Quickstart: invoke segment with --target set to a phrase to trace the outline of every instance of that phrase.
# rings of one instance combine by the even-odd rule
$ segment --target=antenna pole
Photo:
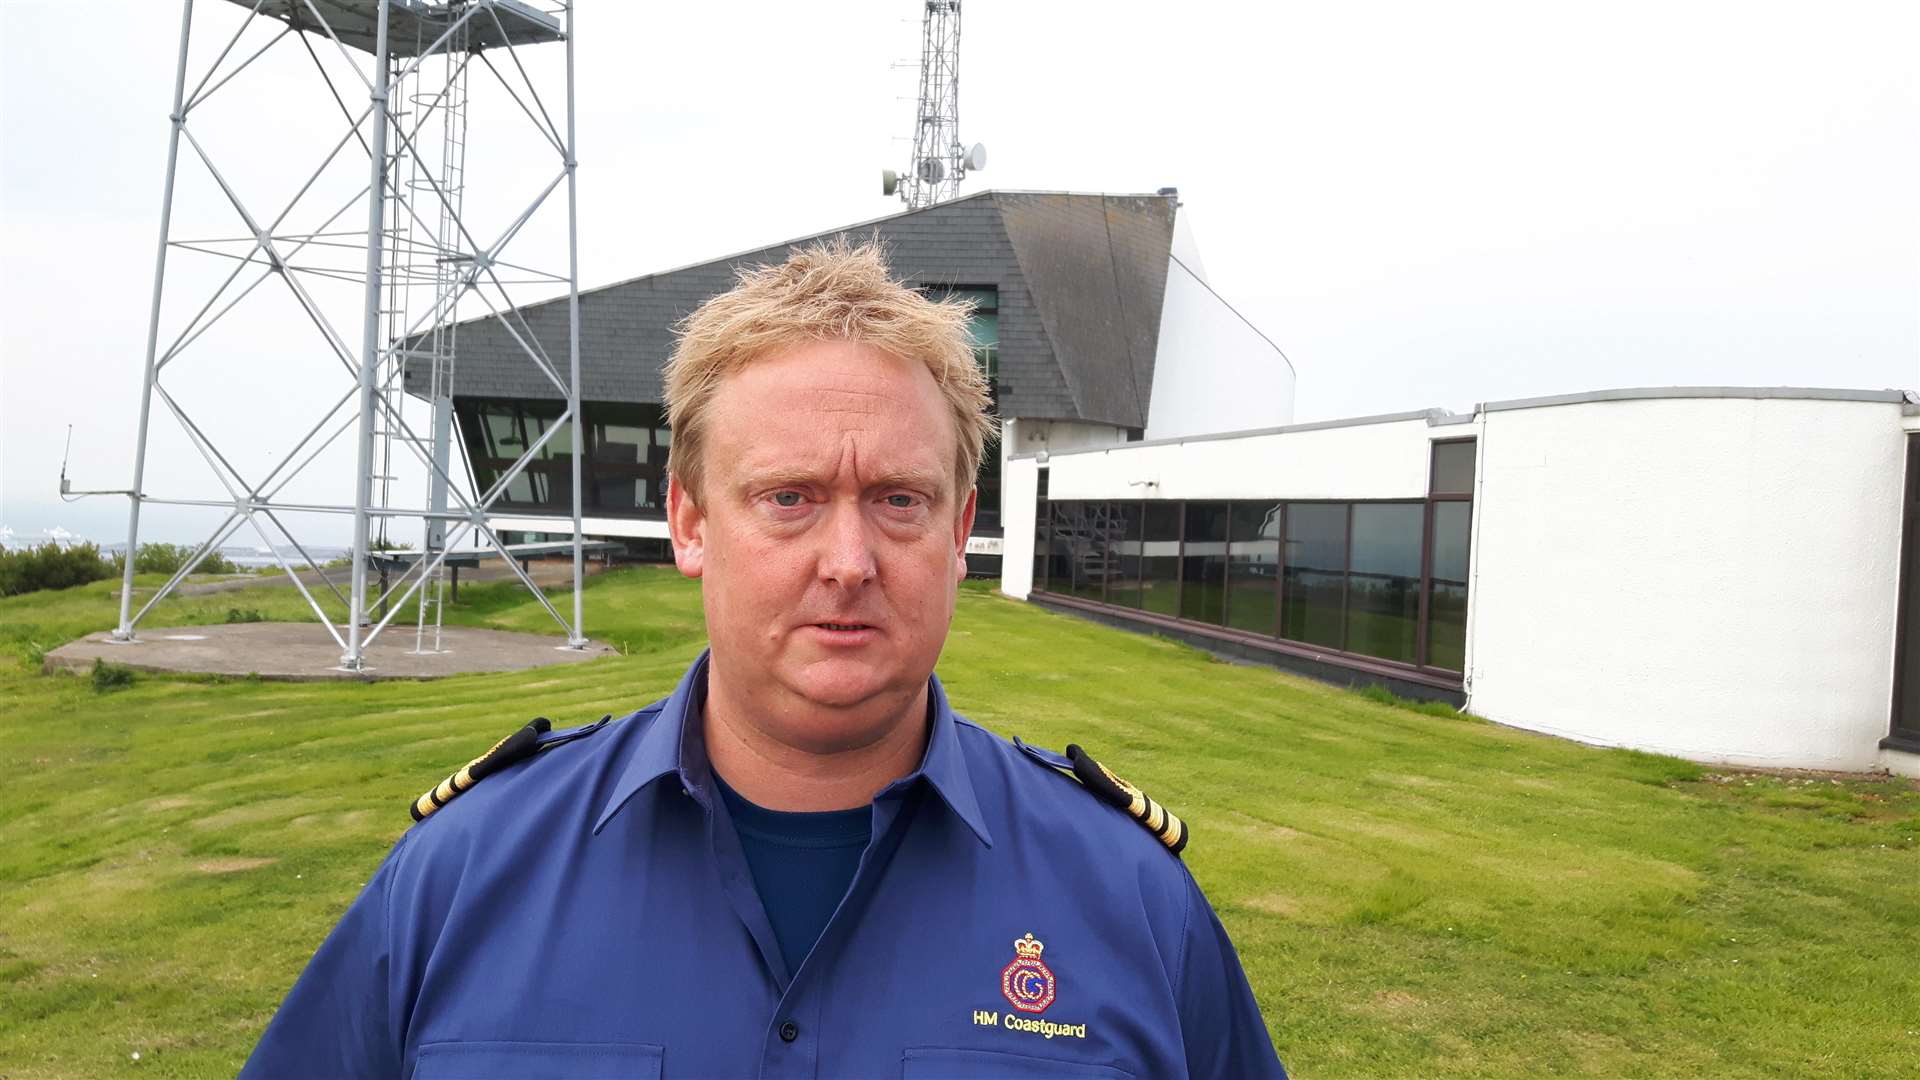
[[[959,137],[958,96],[958,74],[962,0],[924,0],[919,88],[912,155],[905,173],[899,180],[899,195],[910,209],[918,209],[955,197],[969,167],[968,154]]]
[[[178,56],[160,226],[136,445],[136,457],[130,499],[128,538],[124,559],[119,620],[110,640],[121,642],[133,642],[132,600],[150,416],[156,373],[157,341],[167,251],[170,239],[170,223],[180,135],[185,121],[184,97],[193,0],[184,0]]]

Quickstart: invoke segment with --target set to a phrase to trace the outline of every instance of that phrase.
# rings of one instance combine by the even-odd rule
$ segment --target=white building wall
[[[1004,540],[1002,545],[1001,592],[1018,599],[1026,599],[1031,590],[1034,556],[1035,516],[1039,468],[1036,458],[1026,457],[1008,461],[1002,475]]]
[[[1431,422],[1422,414],[1346,426],[1303,425],[1291,430],[1050,455],[1050,499],[1417,498],[1426,494],[1430,441],[1472,435],[1479,438],[1468,630],[1467,686],[1471,711],[1501,723],[1587,741],[1733,764],[1846,769],[1915,768],[1917,763],[1876,748],[1889,726],[1905,432],[1898,402],[1686,393],[1485,409],[1469,424]],[[1031,588],[1033,459],[1010,461],[1005,591],[1023,597]]]
[[[1295,374],[1280,350],[1212,291],[1199,275],[1176,258],[1170,260],[1157,345],[1150,411],[1144,437],[1150,440],[1273,427],[1293,422]]]
[[[1484,414],[1481,435],[1474,580],[1470,583],[1470,706],[1491,720],[1588,741],[1744,765],[1870,769],[1889,722],[1902,460],[1898,405],[1889,403],[1698,398],[1599,402]]]
[[[1338,426],[1306,425],[1292,430],[1243,436],[1137,443],[1102,451],[1051,455],[1051,499],[1123,499],[1128,498],[1211,499],[1284,497],[1297,499],[1338,498],[1423,498],[1427,490],[1428,444],[1433,432],[1470,434],[1468,426],[1431,428],[1425,413],[1401,414],[1384,422]]]
[[[1006,421],[1002,444],[1007,455],[1053,452],[1127,444],[1127,432],[1125,428],[1093,422],[1018,418]]]

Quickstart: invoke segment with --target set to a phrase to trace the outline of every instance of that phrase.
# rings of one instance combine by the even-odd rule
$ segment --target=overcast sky
[[[1913,59],[1920,7],[1909,3],[1329,3],[1163,4],[970,0],[961,47],[962,134],[988,145],[990,164],[965,187],[1137,192],[1178,185],[1214,287],[1289,353],[1299,372],[1299,421],[1621,386],[1703,384],[1920,388],[1920,103]],[[580,0],[578,46],[581,284],[593,286],[896,212],[877,175],[906,158],[921,6],[912,0],[699,4]],[[22,536],[56,525],[106,540],[124,534],[125,499],[59,502],[55,485],[68,424],[76,488],[125,488],[130,482],[180,7],[164,0],[0,0],[0,380],[0,522]],[[284,290],[262,290],[163,378],[217,436],[270,462],[348,385]],[[189,125],[233,185],[271,214],[344,129],[303,51],[283,41]],[[553,175],[512,104],[476,93],[469,182],[475,217],[505,220]],[[220,488],[157,406],[148,491],[205,496]],[[238,232],[204,169],[183,163],[175,231]],[[215,259],[174,254],[164,330],[177,330],[225,270]],[[515,252],[529,263],[564,268],[564,202],[535,217]],[[244,8],[200,0],[193,49],[203,66],[245,18]],[[346,501],[351,467],[344,440],[325,474],[290,492]],[[199,540],[204,514],[152,512],[148,539]],[[532,62],[535,82],[552,87],[558,47]],[[364,158],[338,179],[364,182]]]

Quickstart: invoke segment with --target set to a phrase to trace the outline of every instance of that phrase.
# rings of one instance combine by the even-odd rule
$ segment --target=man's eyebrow
[[[772,487],[821,485],[825,482],[819,473],[806,467],[787,464],[746,470],[738,485],[741,490],[758,490]],[[906,468],[885,471],[871,478],[866,484],[867,488],[903,487],[945,495],[947,473],[933,469]]]

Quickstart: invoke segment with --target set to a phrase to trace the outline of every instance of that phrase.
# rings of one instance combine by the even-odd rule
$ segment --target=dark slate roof
[[[733,282],[735,268],[782,261],[795,246],[843,234],[855,240],[877,237],[887,245],[893,271],[910,285],[994,286],[999,302],[1001,414],[1010,417],[1098,421],[1124,427],[1145,428],[1176,204],[1169,196],[988,191],[937,205],[580,293],[583,396],[587,401],[661,401],[661,370],[673,347],[672,325]],[[558,399],[564,396],[526,357],[498,319],[463,321],[458,334],[455,393],[460,396]],[[567,305],[564,297],[519,309],[563,379],[567,364]],[[411,370],[406,384],[410,393],[424,390],[425,371]]]

